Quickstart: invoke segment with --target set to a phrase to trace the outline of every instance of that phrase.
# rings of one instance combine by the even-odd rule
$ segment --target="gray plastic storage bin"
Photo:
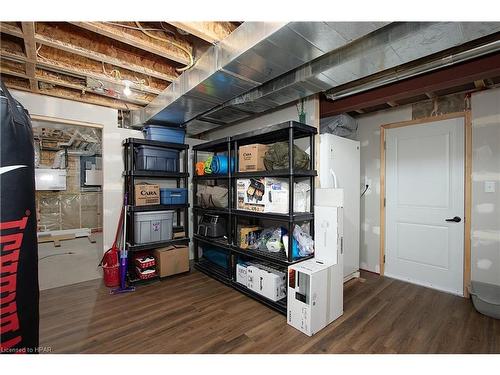
[[[141,244],[160,241],[167,241],[173,239],[173,219],[174,211],[152,211],[150,212],[136,212],[134,216],[135,223],[134,228],[134,236],[135,244]]]
[[[143,170],[158,171],[169,172],[178,172],[179,154],[179,150],[143,145],[136,147],[136,170]]]
[[[476,281],[472,281],[471,284],[470,294],[472,295],[472,300],[475,308],[481,313],[488,316],[498,319],[500,319],[500,286]]]

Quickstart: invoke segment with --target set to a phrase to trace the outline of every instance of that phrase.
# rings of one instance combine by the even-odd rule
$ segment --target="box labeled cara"
[[[264,161],[264,156],[268,149],[268,146],[263,144],[249,144],[251,145],[240,146],[238,151],[239,163],[239,172],[263,171],[265,170]]]
[[[158,184],[141,183],[135,185],[135,206],[154,205],[160,205],[160,190]]]

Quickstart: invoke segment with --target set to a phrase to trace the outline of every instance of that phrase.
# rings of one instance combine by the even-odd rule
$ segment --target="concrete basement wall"
[[[471,101],[473,134],[472,219],[471,278],[475,280],[500,285],[500,88],[481,92],[474,94]],[[485,186],[487,182],[494,183],[495,192],[485,192]]]

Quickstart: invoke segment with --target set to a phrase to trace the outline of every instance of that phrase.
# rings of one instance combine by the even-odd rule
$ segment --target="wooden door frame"
[[[385,208],[386,198],[386,147],[386,137],[385,130],[415,125],[427,124],[433,122],[457,118],[464,118],[464,215],[464,253],[463,276],[463,293],[465,298],[469,298],[469,290],[471,274],[471,199],[472,177],[472,128],[471,113],[469,109],[463,112],[455,112],[447,114],[419,119],[388,124],[380,126],[380,250],[380,258],[379,262],[380,274],[383,277],[385,269],[385,238],[386,216]]]

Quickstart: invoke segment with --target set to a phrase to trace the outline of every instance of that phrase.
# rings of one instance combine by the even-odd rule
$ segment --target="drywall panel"
[[[379,260],[380,220],[380,126],[391,123],[409,120],[412,120],[412,106],[407,106],[358,117],[358,131],[357,138],[360,142],[361,182],[362,187],[361,192],[367,184],[369,188],[361,199],[360,206],[360,268],[365,270],[380,273]]]
[[[472,183],[471,264],[471,279],[475,280],[500,285],[500,89],[480,92],[472,95],[471,105],[472,109],[473,142]]]
[[[76,121],[80,121],[98,124],[105,126],[117,126],[117,110],[105,107],[84,103],[58,98],[26,92],[12,90],[12,95],[33,115],[38,115]]]
[[[110,248],[114,239],[120,214],[123,204],[124,180],[122,174],[124,169],[124,165],[122,145],[123,140],[130,137],[137,138],[143,138],[142,132],[135,130],[119,128],[116,126],[103,129],[102,140],[103,188],[103,249],[104,251]]]

